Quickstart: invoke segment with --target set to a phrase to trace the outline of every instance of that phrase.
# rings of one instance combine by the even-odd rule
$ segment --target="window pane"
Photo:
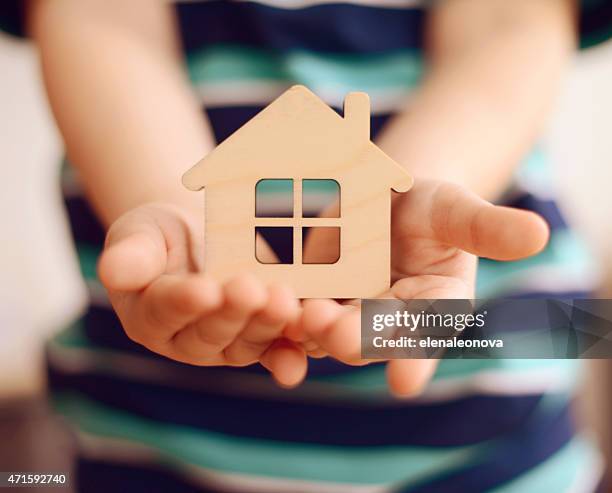
[[[256,197],[255,212],[257,217],[293,217],[293,179],[262,179],[256,185],[255,193]]]
[[[337,262],[340,257],[340,244],[341,240],[339,227],[304,227],[302,231],[302,252],[304,264],[332,264]],[[316,241],[318,247],[315,252],[310,250],[305,246],[312,240]]]
[[[293,264],[293,228],[289,227],[256,227],[255,256],[258,261],[263,264]],[[272,249],[273,253],[276,258],[270,259],[270,249]]]
[[[338,182],[331,179],[305,179],[302,183],[302,199],[303,217],[311,218],[314,217],[340,217],[340,188]]]

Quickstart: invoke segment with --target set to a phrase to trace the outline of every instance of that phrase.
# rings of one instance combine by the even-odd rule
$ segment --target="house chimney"
[[[352,131],[356,138],[370,141],[370,105],[369,96],[363,92],[351,92],[346,97],[344,103],[344,118],[346,123],[350,126]]]

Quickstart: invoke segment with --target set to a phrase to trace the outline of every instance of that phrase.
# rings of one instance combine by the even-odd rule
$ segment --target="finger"
[[[320,358],[328,355],[327,351],[321,348],[318,341],[312,338],[313,333],[319,333],[323,331],[340,317],[340,315],[347,309],[335,301],[328,299],[308,299],[303,302],[303,308],[301,316],[299,320],[285,328],[284,335],[301,346],[307,353],[311,357]]]
[[[225,349],[225,355],[229,362],[244,363],[257,361],[263,353],[273,341],[281,336],[286,325],[293,321],[299,313],[299,304],[292,290],[286,286],[271,286],[268,290],[268,301],[264,309],[255,314],[235,340]]]
[[[255,250],[257,253],[257,257],[260,262],[268,264],[272,264],[279,263],[278,257],[274,251],[265,239],[261,234],[256,234],[255,239],[256,246]]]
[[[306,375],[307,369],[307,360],[305,352],[300,348],[291,342],[285,339],[280,339],[272,344],[265,352],[260,359],[261,364],[270,372],[279,385],[289,388],[294,387],[303,381]]]
[[[387,379],[390,389],[397,397],[412,397],[417,395],[422,392],[433,376],[437,367],[439,361],[430,359],[416,359],[412,360],[406,359],[396,359],[388,362],[386,367]]]
[[[304,307],[306,322],[315,317],[318,311],[325,314],[327,323],[317,323],[313,325],[305,325],[308,334],[321,350],[325,351],[335,358],[348,364],[359,365],[369,362],[361,359],[361,316],[359,307],[337,305],[337,308],[333,308],[327,303],[322,303],[327,300],[319,300],[319,303],[311,304],[308,308]]]
[[[223,288],[224,298],[223,306],[210,315],[204,317],[175,334],[173,341],[176,350],[200,359],[205,359],[221,353],[240,333],[254,314],[266,306],[268,299],[268,294],[261,282],[249,275],[243,275],[228,282]]]
[[[98,272],[100,280],[107,289],[119,291],[137,291],[143,288],[164,272],[166,265],[167,253],[165,241],[161,232],[154,224],[126,216],[114,224],[109,231],[105,248],[101,256],[98,266]]]
[[[219,284],[212,279],[199,275],[163,275],[148,286],[142,294],[140,306],[141,316],[147,323],[143,324],[147,332],[146,336],[162,342],[168,342],[178,330],[199,318],[218,309],[223,304],[223,293]]]
[[[461,187],[445,184],[438,187],[431,197],[431,224],[435,239],[479,256],[500,260],[514,260],[534,255],[543,249],[547,242],[549,233],[547,224],[542,218],[534,213],[506,207],[494,206]]]
[[[302,330],[302,326],[301,315],[287,324],[284,329],[283,334],[284,337],[294,342],[298,343],[303,341],[307,337]]]
[[[284,331],[284,336],[292,341],[299,343],[303,346],[312,342],[310,332],[320,330],[330,324],[337,319],[342,310],[341,305],[334,301],[329,299],[307,299],[303,301],[303,308],[300,318],[292,323],[288,324]]]
[[[301,342],[307,341],[313,333],[318,333],[324,330],[339,318],[344,312],[346,308],[334,301],[329,299],[308,299],[303,302],[303,308],[299,331],[300,332],[298,340]]]

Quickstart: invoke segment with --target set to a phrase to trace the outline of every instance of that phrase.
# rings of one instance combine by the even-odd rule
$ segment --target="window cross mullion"
[[[341,218],[262,218],[255,218],[253,222],[253,226],[272,227],[276,226],[281,227],[341,227]]]
[[[299,224],[302,218],[302,180],[296,178],[294,181],[293,197],[294,201],[294,219],[293,242],[293,261],[296,266],[302,264],[302,229]]]

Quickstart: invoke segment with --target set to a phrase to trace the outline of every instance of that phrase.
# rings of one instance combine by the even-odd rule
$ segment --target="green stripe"
[[[547,190],[552,189],[551,178],[551,169],[549,160],[541,148],[537,147],[530,152],[522,162],[520,166],[516,169],[515,176],[525,183],[529,184],[529,188],[536,187],[537,190],[542,189]]]
[[[121,439],[150,447],[157,451],[163,461],[176,464],[186,463],[223,472],[306,480],[360,484],[384,484],[420,480],[449,468],[459,467],[474,455],[479,448],[475,446],[434,449],[420,447],[348,448],[258,440],[229,436],[197,429],[172,425],[141,419],[128,413],[100,405],[74,394],[64,394],[53,400],[58,410],[83,431],[93,435]]]
[[[52,345],[56,344],[63,347],[81,349],[81,348],[90,349],[98,349],[98,347],[92,345],[85,335],[82,320],[79,320],[66,329],[58,333],[49,343]]]
[[[224,83],[238,81],[248,81],[294,83],[302,83],[314,90],[325,88],[332,88],[342,91],[360,90],[373,91],[394,88],[411,88],[417,85],[423,73],[423,64],[421,55],[414,51],[404,51],[383,55],[328,54],[297,51],[282,54],[236,45],[213,45],[199,51],[190,53],[187,59],[190,78],[197,85],[212,83]]]
[[[78,256],[81,272],[85,280],[93,280],[97,281],[98,278],[97,273],[97,261],[102,249],[101,247],[95,246],[89,244],[79,243],[77,247]]]
[[[548,245],[544,251],[533,257],[524,260],[509,262],[499,262],[486,259],[480,259],[478,268],[477,289],[477,297],[482,299],[497,296],[504,292],[510,292],[521,289],[521,285],[530,270],[539,267],[556,267],[563,270],[564,275],[568,278],[579,277],[590,271],[592,267],[590,256],[583,243],[570,230],[557,230],[552,234]]]
[[[291,195],[293,192],[293,179],[287,179],[273,178],[271,179],[262,179],[258,181],[256,185],[255,190],[256,195],[260,193],[269,194],[276,194],[283,195],[287,194]]]
[[[190,79],[196,84],[210,82],[231,81],[247,79],[264,80],[286,80],[286,75],[279,64],[280,60],[272,54],[261,50],[250,48],[218,45],[187,54],[187,62]]]

